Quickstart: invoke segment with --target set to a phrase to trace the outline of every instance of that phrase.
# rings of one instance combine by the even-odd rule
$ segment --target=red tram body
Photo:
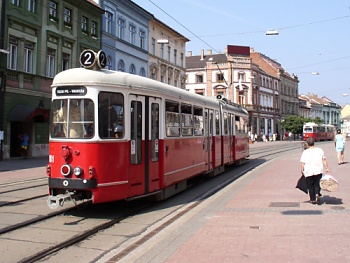
[[[52,87],[52,102],[50,136],[49,163],[46,170],[49,177],[49,193],[48,204],[50,208],[55,208],[67,201],[90,200],[94,203],[98,203],[149,196],[152,195],[158,199],[164,199],[186,188],[187,179],[202,174],[216,175],[223,172],[227,165],[241,163],[249,156],[248,119],[248,111],[237,105],[231,105],[222,100],[205,97],[146,78],[130,74],[100,69],[90,69],[78,68],[64,71],[55,76]]]
[[[303,126],[303,140],[305,140],[310,137],[314,138],[315,141],[319,141],[334,140],[335,128],[333,125],[322,124],[310,123],[305,123]]]

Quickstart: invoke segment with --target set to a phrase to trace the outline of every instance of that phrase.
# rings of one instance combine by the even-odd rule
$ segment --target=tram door
[[[129,172],[129,177],[131,188],[131,195],[147,194],[147,193],[158,190],[160,188],[159,177],[159,128],[160,99],[137,95],[130,95],[130,154],[131,168]]]
[[[206,158],[205,162],[207,163],[207,170],[209,171],[213,169],[213,160],[212,156],[213,146],[212,139],[213,141],[213,110],[207,109],[205,111],[205,139],[204,146],[206,154]]]

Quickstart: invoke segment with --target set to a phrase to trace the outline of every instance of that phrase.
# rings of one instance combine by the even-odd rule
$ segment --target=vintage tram
[[[210,98],[199,95],[143,77],[131,74],[102,69],[103,65],[100,60],[105,56],[89,51],[81,55],[81,63],[86,68],[77,68],[64,71],[55,76],[52,86],[52,100],[49,151],[49,163],[46,171],[49,178],[49,196],[47,201],[50,208],[55,208],[67,201],[90,200],[94,203],[98,203],[152,196],[157,199],[164,199],[185,189],[189,178],[202,174],[215,175],[222,173],[228,165],[243,163],[249,155],[248,125],[248,112],[239,105],[231,104],[221,98]]]
[[[335,128],[333,125],[327,124],[318,124],[311,122],[303,124],[303,139],[305,140],[310,137],[314,138],[315,141],[319,141],[334,140],[335,132]]]

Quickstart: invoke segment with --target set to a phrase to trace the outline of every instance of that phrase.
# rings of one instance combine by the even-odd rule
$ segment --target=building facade
[[[146,77],[148,76],[148,43],[149,22],[154,16],[130,0],[100,0],[95,2],[97,2],[105,12],[102,19],[102,29],[101,46],[107,57],[107,68],[111,70],[121,71]]]
[[[2,115],[3,139],[2,159],[21,157],[19,135],[25,131],[29,134],[29,157],[44,156],[48,154],[49,117],[51,102],[51,84],[54,76],[59,72],[66,69],[79,66],[79,55],[85,49],[100,50],[100,20],[103,10],[92,1],[79,0],[53,1],[46,0],[40,1],[26,0],[6,1],[4,20],[0,22],[5,24],[3,46],[6,51],[6,67],[5,71],[6,79],[4,86],[3,107]]]
[[[154,17],[150,22],[149,27],[149,73],[148,77],[155,80],[180,88],[185,89],[186,79],[186,62],[185,57],[186,43],[190,40],[185,37]]]

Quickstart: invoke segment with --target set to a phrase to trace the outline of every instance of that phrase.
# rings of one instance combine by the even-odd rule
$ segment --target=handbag
[[[327,174],[324,174],[321,179],[320,181],[320,185],[321,189],[327,191],[331,192],[337,190],[339,185],[339,183],[335,177],[331,175]]]
[[[303,173],[297,182],[296,188],[298,188],[299,189],[307,194],[308,194],[308,190],[305,175],[304,177]]]

